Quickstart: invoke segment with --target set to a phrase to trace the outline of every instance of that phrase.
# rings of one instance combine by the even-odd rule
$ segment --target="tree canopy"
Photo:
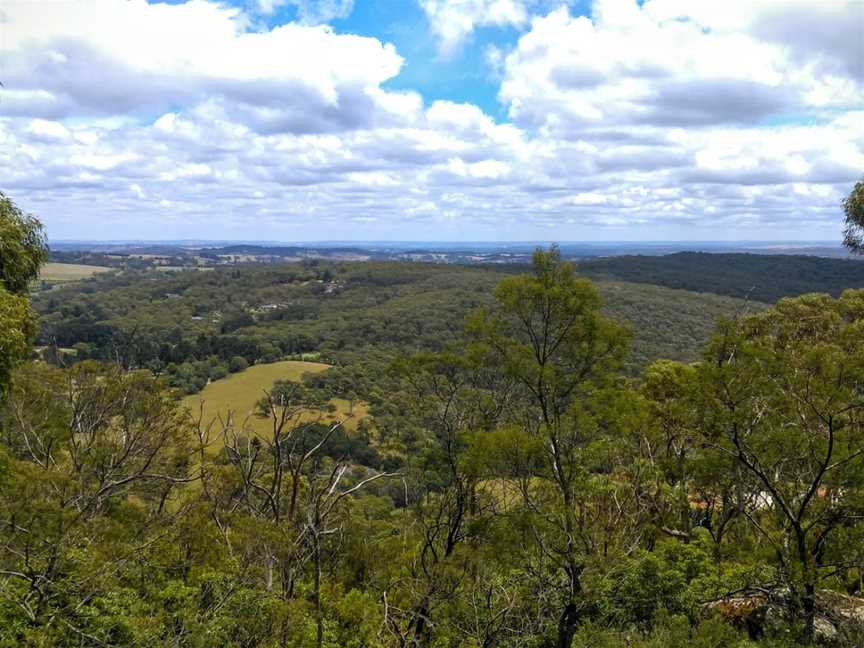
[[[36,218],[23,213],[8,197],[0,192],[0,393],[4,390],[8,382],[11,369],[29,354],[31,343],[36,333],[36,315],[32,310],[27,292],[29,284],[38,276],[39,268],[47,257],[47,247],[42,225]]]
[[[0,282],[7,292],[20,295],[27,291],[29,283],[37,277],[41,266],[47,258],[47,246],[44,229],[38,219],[25,213],[7,196],[0,191]]]
[[[843,200],[843,206],[845,217],[845,224],[843,244],[852,251],[859,254],[864,252],[864,180],[860,180],[854,186],[847,197]]]

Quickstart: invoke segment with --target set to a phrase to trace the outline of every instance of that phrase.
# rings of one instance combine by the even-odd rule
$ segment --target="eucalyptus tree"
[[[661,533],[688,543],[696,539],[696,528],[704,529],[711,537],[715,561],[719,563],[723,556],[723,546],[730,532],[748,511],[755,507],[759,489],[754,487],[754,477],[746,473],[735,458],[705,445],[703,432],[709,397],[701,385],[699,365],[660,360],[647,367],[643,375],[641,390],[649,403],[652,425],[646,426],[639,441],[640,454],[648,463],[654,478],[653,486],[644,498],[644,503],[652,512],[654,525]]]
[[[251,537],[241,543],[247,559],[259,564],[267,592],[279,585],[284,600],[293,598],[297,576],[308,559],[308,550],[299,531],[302,526],[301,495],[310,466],[335,432],[342,427],[343,421],[327,422],[323,403],[300,383],[278,383],[272,391],[265,393],[254,416],[264,422],[264,429],[256,429],[253,419],[238,420],[232,411],[226,418],[205,422],[198,420],[200,448],[222,445],[216,463],[203,452],[205,494],[213,503],[213,519],[220,528],[242,529],[251,526]],[[225,531],[226,541],[231,536]]]
[[[47,258],[47,246],[43,227],[36,218],[23,212],[9,197],[0,192],[0,393],[7,386],[12,368],[27,356],[36,333],[36,314],[32,311],[27,293],[30,283],[38,277],[39,269]]]
[[[91,607],[99,608],[132,570],[135,561],[151,553],[184,512],[184,504],[176,498],[177,487],[195,479],[190,463],[190,429],[173,396],[147,372],[124,372],[117,367],[88,361],[63,370],[32,364],[18,370],[0,414],[3,444],[7,460],[0,478],[0,603],[11,632],[32,630],[44,638],[57,637],[58,645],[70,640],[107,641],[108,636],[95,627]]]
[[[297,584],[311,578],[311,601],[317,647],[323,646],[325,621],[322,603],[322,571],[331,539],[342,534],[350,498],[373,482],[393,475],[355,465],[350,456],[331,456],[327,443],[342,429],[346,419],[332,420],[333,408],[320,392],[308,389],[302,383],[278,382],[258,403],[257,417],[266,424],[265,429],[257,428],[249,420],[237,422],[232,413],[225,419],[203,425],[198,421],[200,456],[205,469],[202,478],[205,493],[213,502],[212,515],[228,546],[241,544],[247,569],[244,578],[262,576],[264,590],[271,593],[276,587],[283,602],[299,599]],[[220,456],[214,461],[207,457],[206,447],[219,437],[222,445]],[[280,645],[289,645],[291,619],[285,616]]]
[[[864,253],[864,178],[855,184],[850,193],[843,201],[843,206],[845,217],[845,224],[843,245],[853,252],[859,254]]]
[[[850,529],[860,528],[864,513],[864,500],[860,497],[864,486],[864,291],[849,290],[836,300],[826,295],[812,294],[784,300],[765,312],[725,323],[710,343],[698,371],[706,397],[703,433],[706,446],[732,459],[752,480],[761,507],[744,513],[754,529],[773,549],[783,584],[791,591],[791,610],[803,620],[802,640],[813,639],[819,581],[827,574],[862,568],[854,556],[841,550]]]
[[[408,462],[405,479],[409,508],[407,513],[413,529],[411,550],[403,569],[382,586],[388,605],[386,620],[389,633],[400,646],[428,646],[448,635],[464,632],[452,624],[452,614],[442,615],[440,609],[461,609],[461,600],[475,592],[479,580],[478,551],[485,539],[484,534],[495,507],[495,501],[483,487],[477,472],[466,463],[466,449],[471,435],[489,433],[505,415],[510,402],[507,395],[513,384],[506,377],[480,364],[463,352],[419,353],[396,363],[396,373],[406,385],[410,410],[406,413],[420,429],[420,452]],[[499,611],[496,604],[491,617]]]
[[[631,390],[623,389],[619,372],[630,339],[628,329],[600,314],[600,297],[590,281],[576,277],[573,265],[563,261],[556,246],[548,252],[537,250],[533,257],[533,274],[503,279],[494,290],[495,306],[473,314],[468,327],[475,340],[475,352],[518,384],[519,425],[529,438],[537,439],[543,455],[535,477],[523,491],[524,506],[532,521],[537,549],[560,577],[561,597],[557,626],[557,646],[570,648],[585,604],[581,577],[591,556],[610,549],[608,534],[638,533],[638,526],[620,516],[626,508],[612,503],[625,481],[612,478],[614,457],[625,447],[623,443],[613,450],[606,441],[615,430],[623,441],[626,429],[639,418]]]

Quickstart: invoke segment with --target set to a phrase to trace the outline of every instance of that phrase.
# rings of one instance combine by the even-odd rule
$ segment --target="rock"
[[[814,621],[814,633],[818,642],[823,643],[829,643],[837,639],[838,632],[837,628],[827,618],[821,617],[817,617]]]
[[[747,631],[751,638],[784,635],[798,618],[794,619],[790,615],[789,589],[751,589],[704,604],[704,612],[717,614],[740,629]],[[864,599],[858,598],[823,589],[817,595],[817,609],[814,624],[815,639],[819,645],[841,648],[861,648],[864,644]]]

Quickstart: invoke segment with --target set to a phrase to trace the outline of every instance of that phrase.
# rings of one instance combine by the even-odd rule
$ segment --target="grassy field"
[[[107,267],[64,263],[53,263],[49,262],[44,265],[40,274],[40,279],[53,282],[71,282],[89,278],[98,273],[105,272],[111,269]]]
[[[186,397],[183,402],[197,419],[203,403],[203,423],[207,423],[218,416],[225,418],[230,410],[234,413],[235,425],[247,425],[252,431],[263,435],[269,433],[272,429],[270,420],[255,416],[255,404],[273,384],[277,380],[299,381],[305,373],[317,373],[327,370],[330,366],[321,363],[298,361],[284,361],[268,364],[255,365],[243,371],[220,380],[212,382],[199,393]],[[327,415],[326,420],[338,420],[348,417],[350,404],[343,399],[334,399],[330,402],[336,407],[336,411]],[[361,419],[367,415],[366,403],[355,403],[352,417],[345,422],[345,429],[354,430]]]

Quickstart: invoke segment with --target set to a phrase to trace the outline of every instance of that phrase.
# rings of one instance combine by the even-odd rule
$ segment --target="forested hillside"
[[[706,292],[769,303],[773,303],[782,297],[795,296],[810,292],[824,292],[836,297],[846,288],[864,288],[864,263],[857,260],[838,259],[801,255],[781,255],[683,252],[662,256],[624,256],[580,262],[578,266],[579,272],[595,279],[616,279],[629,282],[647,283],[698,292]]]
[[[491,291],[502,277],[524,271],[525,265],[505,269],[396,262],[352,263],[312,263],[258,266],[170,274],[127,272],[37,294],[35,305],[43,316],[38,344],[74,350],[76,359],[113,359],[129,367],[146,367],[168,375],[172,384],[190,392],[198,391],[208,379],[224,376],[233,358],[241,357],[249,364],[313,353],[343,365],[351,352],[391,358],[398,353],[441,350],[461,335],[466,315],[477,306],[491,303]],[[762,307],[723,297],[620,282],[599,283],[605,313],[632,328],[635,341],[626,365],[633,374],[656,358],[695,359],[718,318]]]
[[[403,264],[285,266],[170,276],[134,273],[103,277],[38,296],[47,329],[76,345],[77,355],[53,346],[41,353],[60,367],[27,357],[36,332],[26,290],[46,256],[41,228],[7,201],[0,204],[0,281],[0,646],[472,648],[594,648],[858,646],[864,633],[864,290],[791,299],[719,322],[692,362],[658,360],[628,375],[631,342],[642,327],[682,348],[707,303],[721,311],[742,302],[623,282],[597,286],[576,274],[555,249],[535,252],[533,265],[518,272]],[[224,400],[242,387],[251,412],[208,413],[168,385],[195,363],[219,368],[226,357],[235,376],[220,383]],[[241,378],[252,375],[245,352],[257,362],[304,350],[341,365],[287,363],[254,367],[291,371],[255,393]]]

